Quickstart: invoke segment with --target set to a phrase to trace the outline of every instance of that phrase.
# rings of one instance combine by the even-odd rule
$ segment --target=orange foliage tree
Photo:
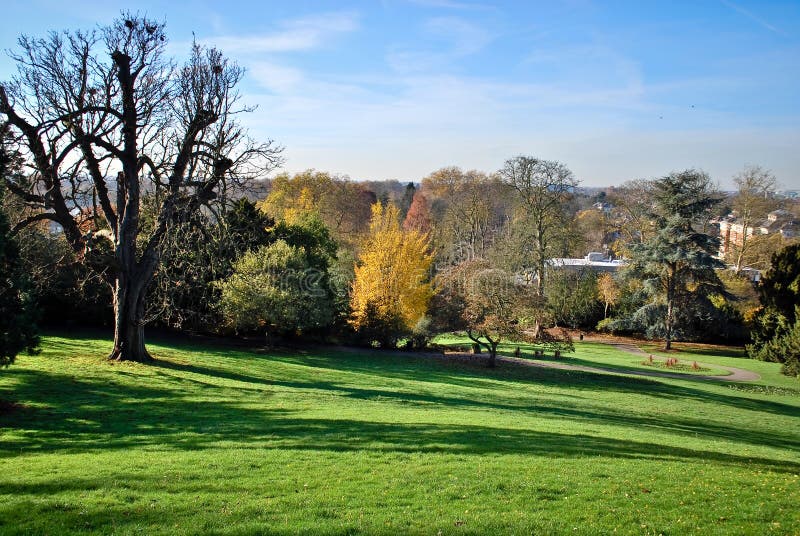
[[[431,219],[431,214],[428,201],[425,195],[419,192],[415,192],[413,199],[403,224],[404,230],[416,230],[425,233],[430,233],[432,224]]]

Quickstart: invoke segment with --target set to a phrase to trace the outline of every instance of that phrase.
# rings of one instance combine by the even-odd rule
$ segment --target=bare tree
[[[615,188],[609,197],[614,205],[613,213],[616,226],[620,233],[625,248],[630,245],[640,243],[648,239],[655,231],[651,216],[653,208],[653,181],[642,179],[638,179],[625,182],[619,187]]]
[[[9,82],[0,84],[0,113],[12,133],[12,147],[22,153],[29,172],[21,179],[7,179],[8,190],[24,202],[29,214],[15,225],[16,231],[36,222],[49,221],[58,224],[75,255],[99,271],[113,288],[115,331],[112,360],[150,361],[143,336],[146,292],[160,260],[161,246],[176,221],[185,220],[188,214],[218,205],[229,188],[241,186],[252,178],[264,175],[279,165],[281,149],[271,142],[255,144],[237,122],[238,115],[249,110],[241,104],[237,86],[244,72],[215,49],[193,44],[189,58],[181,68],[165,56],[165,24],[125,12],[119,20],[99,30],[52,33],[40,39],[21,37],[15,59],[19,73]],[[141,202],[144,193],[153,193],[158,207],[153,222],[141,218]],[[111,245],[106,256],[96,254],[104,240]]]
[[[439,265],[459,262],[465,259],[485,256],[501,230],[507,214],[506,187],[497,178],[475,170],[464,171],[457,167],[446,167],[434,172],[422,180],[422,193],[430,197],[432,215],[435,220],[433,236],[439,258]]]
[[[772,197],[777,187],[777,179],[772,173],[758,166],[748,166],[733,178],[738,189],[733,205],[738,221],[742,228],[740,242],[731,244],[735,261],[735,272],[739,273],[753,245],[749,231],[757,221],[764,219],[769,211],[777,208],[777,204]]]
[[[569,229],[564,208],[564,204],[572,195],[579,182],[565,165],[556,161],[550,161],[524,156],[519,156],[506,161],[499,173],[502,180],[513,188],[517,195],[524,214],[524,221],[532,243],[533,262],[538,276],[537,295],[543,296],[546,260],[552,255],[553,248],[559,241],[559,236]]]

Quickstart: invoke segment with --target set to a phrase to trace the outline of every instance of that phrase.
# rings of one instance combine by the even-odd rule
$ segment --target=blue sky
[[[194,33],[200,41],[217,45],[249,70],[242,92],[259,109],[246,119],[254,136],[273,138],[286,147],[287,171],[315,168],[362,179],[417,180],[445,165],[494,171],[508,158],[522,153],[565,162],[586,186],[608,185],[634,178],[650,178],[693,166],[705,170],[725,188],[747,163],[769,167],[787,188],[800,188],[800,1],[699,0],[695,1],[619,1],[563,0],[496,3],[466,0],[398,0],[338,2],[146,2],[119,4],[113,1],[6,1],[0,27],[0,49],[13,48],[18,34],[41,35],[50,29],[87,28],[110,21],[124,8],[132,7],[167,22],[171,51],[183,55]],[[0,79],[7,79],[14,69],[5,55],[0,60]]]

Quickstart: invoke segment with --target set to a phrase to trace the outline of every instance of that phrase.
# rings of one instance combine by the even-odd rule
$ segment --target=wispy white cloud
[[[786,36],[787,34],[782,30],[746,9],[727,0],[719,0],[722,4],[746,17],[768,30],[779,35]]]
[[[361,178],[394,178],[417,179],[448,163],[491,171],[512,154],[531,153],[568,162],[588,184],[606,184],[638,176],[657,176],[682,167],[700,166],[722,180],[745,161],[759,161],[781,170],[778,160],[788,142],[770,149],[779,136],[741,127],[737,116],[705,110],[655,110],[651,96],[671,89],[620,77],[606,88],[557,83],[512,82],[484,77],[438,73],[396,73],[374,79],[370,76],[332,77],[309,72],[289,90],[251,96],[263,105],[250,119],[252,128],[268,135],[279,131],[288,149],[288,171],[298,171],[311,166]],[[723,81],[706,79],[685,84],[719,86]],[[398,162],[396,154],[413,155]],[[741,155],[745,160],[730,159],[731,154]],[[777,125],[776,130],[786,136],[786,129]]]
[[[219,36],[207,39],[227,53],[251,53],[284,52],[308,50],[320,47],[329,39],[338,34],[349,33],[359,28],[359,17],[356,12],[348,11],[323,14],[294,20],[283,23],[279,30],[260,34]]]
[[[454,0],[408,0],[412,3],[423,7],[449,9],[454,10],[481,10],[494,9],[494,6],[488,4],[469,2]]]
[[[255,61],[248,64],[248,75],[252,77],[260,86],[275,93],[287,93],[293,90],[304,81],[305,77],[304,73],[300,70],[295,68],[271,62],[263,61]]]
[[[387,55],[386,59],[388,64],[396,71],[405,72],[418,72],[440,70],[449,66],[458,59],[479,52],[489,44],[494,37],[486,28],[458,17],[437,17],[426,20],[422,25],[422,29],[425,40],[412,48],[406,45],[392,48]]]

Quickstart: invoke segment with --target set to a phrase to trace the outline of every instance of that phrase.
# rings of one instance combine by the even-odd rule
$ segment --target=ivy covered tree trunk
[[[108,359],[119,361],[128,361],[147,362],[153,359],[145,348],[144,325],[145,301],[147,286],[140,281],[131,281],[121,276],[117,281],[114,293],[114,317],[115,321],[114,338],[114,347]]]

